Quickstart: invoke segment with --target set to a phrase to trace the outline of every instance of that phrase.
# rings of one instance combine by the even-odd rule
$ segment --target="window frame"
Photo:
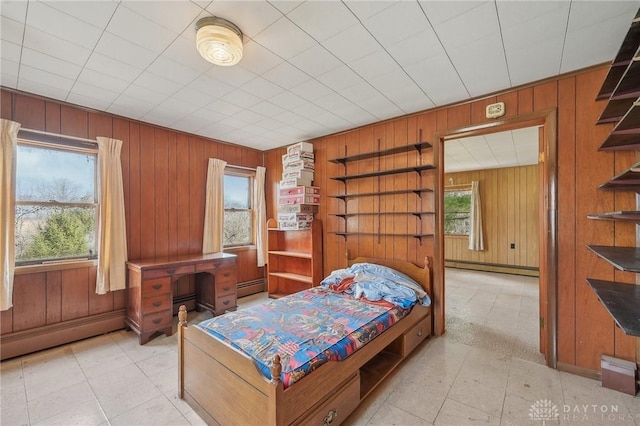
[[[56,136],[53,141],[33,139],[18,133],[17,145],[84,155],[90,155],[94,157],[93,190],[93,202],[62,202],[55,200],[26,200],[19,200],[17,188],[17,160],[16,164],[16,179],[14,191],[14,199],[15,205],[14,210],[17,214],[18,206],[69,207],[89,207],[94,209],[94,237],[95,245],[93,254],[89,253],[83,255],[26,260],[14,260],[14,266],[16,270],[25,269],[49,270],[52,266],[80,264],[90,263],[95,264],[99,256],[99,228],[98,223],[100,211],[99,193],[98,146],[96,142],[85,140],[77,141],[61,136]],[[31,137],[31,131],[27,134]]]
[[[255,215],[254,196],[254,184],[256,176],[256,171],[253,169],[236,166],[232,166],[226,165],[224,172],[224,177],[229,176],[243,177],[249,179],[248,192],[248,201],[249,207],[248,209],[228,208],[224,208],[224,219],[226,223],[226,212],[250,212],[251,218],[251,224],[250,239],[248,243],[234,244],[230,244],[228,245],[223,243],[223,250],[231,250],[255,246],[256,236],[254,222]]]
[[[472,184],[460,184],[456,185],[445,186],[444,191],[443,197],[446,197],[446,192],[469,192],[472,197]],[[444,236],[465,237],[469,238],[469,233],[446,233],[446,226],[444,226]],[[446,217],[447,211],[446,213],[446,209],[443,213],[443,221],[445,225],[447,221]],[[470,200],[469,211],[469,216],[471,212],[471,206],[472,200]],[[446,203],[445,203],[443,199],[443,208]]]

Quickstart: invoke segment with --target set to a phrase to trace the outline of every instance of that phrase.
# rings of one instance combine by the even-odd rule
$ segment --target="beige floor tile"
[[[533,402],[514,395],[507,394],[505,398],[503,412],[501,419],[501,425],[515,426],[528,425],[542,425],[543,419],[546,425],[565,425],[567,422],[562,421],[562,406],[549,400],[548,404],[542,402],[543,400],[536,405],[537,401]]]
[[[189,413],[184,415],[184,416],[190,425],[195,426],[220,426],[216,423],[215,423],[211,425],[207,425],[207,423],[195,412],[193,411]]]
[[[145,359],[137,363],[137,365],[148,377],[160,373],[165,372],[170,369],[175,371],[178,364],[178,358],[177,347],[176,350],[169,350]]]
[[[164,425],[176,425],[185,424],[186,420],[180,412],[163,394],[137,407],[131,409],[119,415],[109,419],[111,426],[120,426],[137,425],[141,426]]]
[[[414,415],[430,423],[434,422],[450,390],[451,385],[442,381],[437,375],[433,377],[423,377],[412,379],[408,378],[401,382],[389,396],[386,402]]]
[[[365,424],[368,426],[415,426],[432,425],[428,421],[401,409],[387,402],[384,402],[370,420]]]
[[[434,424],[436,425],[451,426],[474,425],[484,424],[491,425],[500,425],[500,417],[496,417],[464,404],[448,398],[445,402]]]
[[[11,385],[23,381],[22,358],[12,358],[14,359],[7,360],[0,362],[0,384],[5,385]]]
[[[10,407],[17,404],[23,404],[27,402],[26,390],[23,382],[16,382],[8,383],[0,382],[0,407],[4,408],[6,407]]]
[[[117,344],[128,356],[134,363],[147,359],[176,348],[165,343],[166,337],[157,337],[142,345],[138,344],[138,339],[134,332],[130,331],[121,331],[117,333],[113,333],[113,337]]]
[[[30,425],[28,410],[26,403],[15,403],[7,406],[3,405],[0,411],[0,424],[4,425],[19,426],[26,425]]]
[[[63,347],[41,352],[28,356],[23,359],[23,369],[27,399],[29,401],[37,399],[41,397],[85,381],[85,376],[69,346]]]
[[[516,396],[530,402],[546,399],[551,401],[559,406],[563,404],[563,398],[562,385],[559,372],[544,365],[516,358],[512,358],[510,368],[507,387],[506,394]]]
[[[31,423],[37,423],[49,418],[63,413],[67,411],[72,407],[97,400],[88,382],[84,381],[77,384],[72,385],[66,388],[61,389],[28,402],[29,415]]]
[[[45,419],[38,423],[31,423],[35,426],[52,426],[56,425],[67,426],[73,425],[86,426],[100,425],[105,423],[107,419],[98,402],[94,398],[93,400],[80,404],[72,406],[62,413]]]

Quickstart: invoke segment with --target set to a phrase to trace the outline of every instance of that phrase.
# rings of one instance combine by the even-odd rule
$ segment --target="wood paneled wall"
[[[99,135],[123,140],[122,158],[128,249],[128,259],[136,259],[179,254],[196,254],[201,252],[204,214],[207,166],[209,158],[221,158],[233,165],[255,167],[263,164],[263,155],[261,151],[215,141],[97,112],[88,111],[77,107],[24,94],[1,90],[1,117],[18,122],[25,128],[94,140]],[[95,294],[95,266],[87,268],[17,275],[14,287],[14,308],[1,312],[2,335],[125,308],[125,292],[118,291],[99,296]],[[238,256],[238,283],[246,282],[264,278],[264,270],[256,266],[256,250],[233,250]],[[174,284],[174,295],[181,296],[195,293],[194,277],[183,277]]]
[[[523,166],[452,173],[445,174],[445,184],[452,180],[455,185],[468,184],[478,180],[482,209],[485,251],[473,251],[468,249],[468,236],[445,236],[445,260],[463,261],[491,265],[503,265],[537,268],[539,264],[539,241],[538,228],[539,216],[538,193],[538,165]],[[515,244],[515,248],[511,250],[511,244]]]
[[[600,370],[600,354],[607,354],[630,360],[635,358],[636,339],[621,332],[584,280],[588,277],[635,283],[635,275],[618,271],[585,248],[587,244],[635,245],[634,224],[589,220],[586,216],[590,213],[634,209],[634,197],[632,193],[598,191],[596,187],[635,162],[635,152],[597,152],[598,147],[611,129],[611,125],[594,125],[606,102],[596,102],[595,98],[609,66],[602,66],[498,94],[474,101],[427,111],[313,140],[316,156],[315,184],[322,189],[321,204],[317,217],[324,223],[324,274],[344,265],[344,250],[350,247],[352,257],[357,255],[409,260],[420,264],[425,255],[434,256],[434,241],[427,238],[422,244],[404,237],[387,237],[380,240],[368,237],[350,237],[347,241],[330,233],[341,228],[340,219],[328,214],[340,210],[342,201],[325,196],[339,192],[336,186],[342,184],[329,178],[339,174],[339,166],[326,161],[344,154],[343,147],[348,146],[350,154],[374,150],[377,137],[385,137],[385,144],[415,141],[416,129],[421,128],[427,140],[437,143],[434,135],[454,129],[459,129],[490,122],[485,117],[485,106],[497,102],[505,102],[506,118],[553,109],[557,109],[558,141],[558,360],[562,365],[595,372]],[[270,217],[275,215],[277,181],[280,177],[282,148],[265,153],[268,183],[267,201]],[[349,210],[374,211],[384,207],[359,199],[349,206]],[[414,200],[407,196],[407,205],[393,207],[410,209]],[[410,225],[402,223],[396,226],[405,227]],[[444,295],[434,294],[436,300]],[[408,162],[413,154],[406,154]]]

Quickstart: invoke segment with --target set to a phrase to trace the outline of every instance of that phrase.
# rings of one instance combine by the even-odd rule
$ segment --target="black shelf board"
[[[633,221],[640,222],[640,211],[617,211],[615,212],[609,212],[597,214],[591,214],[587,216],[590,219],[608,220],[612,220]]]
[[[424,170],[428,170],[435,169],[435,165],[418,165],[420,166],[415,166],[403,168],[383,170],[377,171],[358,174],[341,176],[331,177],[331,179],[340,181],[345,182],[348,180],[365,178],[397,174],[405,173],[410,172],[419,172]]]
[[[630,96],[634,96],[636,97],[640,96],[640,56],[636,56],[629,64],[626,69],[618,84],[611,95],[610,99],[614,100],[615,99],[626,98]]]
[[[600,147],[598,151],[626,150],[640,150],[640,135],[636,134],[623,134],[621,133],[615,134],[611,133],[605,140]]]
[[[355,198],[369,196],[379,196],[401,194],[407,194],[414,193],[420,197],[420,194],[429,192],[433,192],[433,189],[427,188],[418,188],[414,189],[398,190],[386,191],[374,192],[358,193],[354,193],[334,195],[328,196],[331,198],[335,198],[344,200],[348,198]]]
[[[614,134],[619,134],[623,133],[628,134],[638,134],[640,137],[640,97],[637,100],[633,102],[631,106],[621,120],[617,123],[612,132]]]
[[[348,162],[374,158],[379,157],[401,153],[407,152],[415,149],[419,153],[421,153],[422,149],[432,147],[431,143],[427,142],[420,142],[413,144],[406,145],[385,149],[380,151],[370,152],[348,156],[341,157],[328,160],[331,162],[341,164],[345,164]]]
[[[622,62],[613,63],[610,68],[608,73],[602,85],[601,89],[596,98],[596,100],[605,100],[610,98],[618,83],[624,74],[630,62],[630,58]]]
[[[633,187],[640,186],[640,161],[632,166],[628,169],[614,177],[604,184],[600,185],[599,189],[618,189],[621,187]]]
[[[640,247],[623,247],[611,246],[589,245],[587,247],[597,255],[608,262],[621,271],[633,272],[640,273]]]
[[[614,123],[620,121],[625,115],[633,105],[636,98],[632,97],[622,99],[612,100],[608,102],[600,117],[595,124],[599,124]]]
[[[420,239],[424,237],[433,237],[434,234],[421,234],[423,233],[415,234],[411,234],[377,233],[373,233],[351,232],[330,232],[330,233],[341,236],[345,237],[350,236],[374,236],[378,237],[387,236],[410,237]]]
[[[640,287],[639,285],[587,278],[588,283],[614,320],[619,327],[628,335],[640,337]]]
[[[366,216],[387,215],[405,215],[410,214],[419,217],[425,215],[435,214],[435,212],[428,212],[410,211],[402,212],[374,212],[352,213],[333,213],[328,215],[344,218],[354,216]]]

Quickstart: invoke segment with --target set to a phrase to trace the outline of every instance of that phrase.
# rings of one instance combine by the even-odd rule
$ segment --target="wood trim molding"
[[[0,358],[3,360],[67,343],[125,328],[126,309],[91,316],[56,324],[8,334],[0,336]]]
[[[573,374],[592,379],[597,380],[601,380],[601,372],[593,370],[561,362],[557,362],[557,369],[561,371]]]

